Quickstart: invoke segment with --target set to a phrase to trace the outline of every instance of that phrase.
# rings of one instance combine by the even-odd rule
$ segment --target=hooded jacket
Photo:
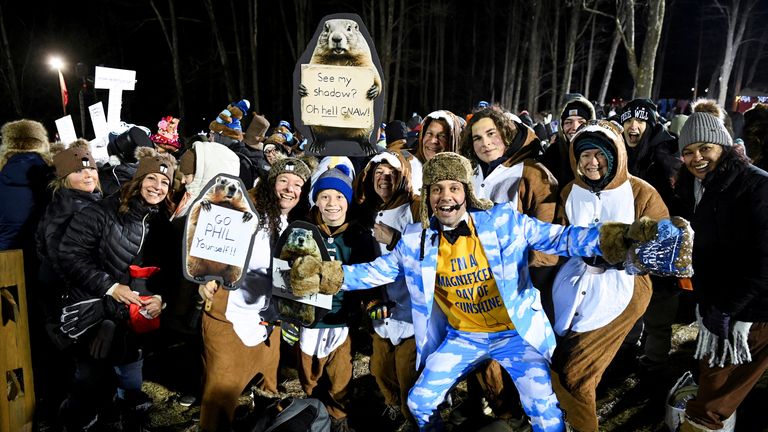
[[[473,148],[462,148],[462,152],[472,162],[474,169],[472,181],[475,193],[480,198],[486,198],[495,203],[511,202],[519,212],[551,224],[555,221],[558,197],[558,182],[541,163],[534,161],[540,150],[540,141],[533,130],[520,122],[513,120],[518,132],[512,140],[501,159],[486,165],[477,158]],[[534,267],[555,265],[558,261],[557,257],[532,251],[529,264]]]
[[[656,220],[669,217],[667,208],[654,188],[643,180],[629,174],[627,168],[627,156],[622,137],[616,130],[603,125],[590,125],[580,130],[573,139],[575,143],[583,134],[600,134],[610,143],[615,154],[614,168],[607,175],[614,175],[608,184],[596,191],[587,184],[578,166],[578,156],[571,145],[569,150],[571,167],[575,179],[564,188],[561,194],[563,205],[561,216],[564,224],[587,226],[602,222],[617,222],[630,223],[644,215]],[[563,336],[569,331],[584,332],[599,328],[609,323],[624,311],[631,299],[636,286],[643,285],[650,290],[651,284],[649,276],[631,276],[620,266],[607,266],[601,257],[587,260],[571,257],[559,270],[553,288],[553,295],[555,307],[554,331]]]
[[[665,203],[669,203],[673,198],[672,188],[674,179],[682,163],[680,159],[677,138],[670,133],[662,123],[648,123],[648,127],[637,146],[627,148],[628,161],[627,165],[629,173],[648,182],[658,191]]]
[[[0,250],[6,250],[20,248],[34,244],[34,233],[41,216],[49,199],[48,193],[46,189],[48,183],[52,178],[52,171],[41,154],[32,151],[17,153],[10,157],[0,171],[0,195],[4,203],[0,208]],[[34,253],[34,246],[28,249]]]
[[[421,128],[419,132],[415,156],[422,164],[426,162],[423,147],[424,136],[431,122],[437,119],[443,120],[447,123],[451,137],[448,141],[444,151],[453,152],[458,152],[460,145],[460,136],[463,129],[463,124],[461,119],[451,112],[446,110],[439,110],[431,113],[424,118],[421,124]]]
[[[174,214],[173,218],[177,218],[188,214],[192,204],[202,191],[204,186],[218,174],[229,174],[234,176],[238,176],[240,171],[240,158],[231,150],[222,144],[211,142],[198,141],[193,144],[195,159],[195,172],[193,181],[185,186],[186,193]]]

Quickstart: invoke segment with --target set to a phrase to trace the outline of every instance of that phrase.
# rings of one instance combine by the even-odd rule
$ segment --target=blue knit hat
[[[349,168],[342,164],[341,164],[331,167],[318,178],[312,188],[311,194],[314,202],[317,202],[317,197],[320,192],[324,190],[331,189],[341,192],[345,197],[348,203],[351,203],[353,194],[352,185],[352,180]]]

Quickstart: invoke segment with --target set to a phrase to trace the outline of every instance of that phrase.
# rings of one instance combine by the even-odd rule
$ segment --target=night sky
[[[46,65],[50,54],[59,54],[67,63],[64,73],[70,96],[68,108],[79,133],[79,91],[82,81],[75,72],[75,63],[83,62],[92,78],[94,65],[137,70],[136,91],[124,93],[123,120],[153,128],[163,115],[178,115],[170,53],[148,0],[106,0],[102,1],[59,1],[46,4],[2,1],[2,11],[12,58],[21,91],[24,116],[44,122],[51,132],[55,132],[54,120],[62,115],[56,72]],[[446,14],[435,14],[433,1],[408,2],[406,52],[404,79],[408,79],[408,106],[397,106],[397,113],[406,118],[413,110],[424,114],[435,109],[445,108],[464,115],[477,100],[492,98],[483,90],[489,86],[489,68],[471,77],[464,68],[462,60],[474,49],[482,50],[481,60],[486,64],[489,39],[494,38],[496,50],[503,50],[505,33],[507,1],[475,3],[444,1]],[[208,122],[227,105],[228,101],[207,14],[201,0],[176,0],[187,116],[181,121],[184,133],[189,135],[206,128]],[[722,55],[724,20],[701,6],[707,2],[676,0],[673,8],[666,7],[672,21],[660,97],[690,98],[696,65],[699,19],[705,16],[700,85],[703,90]],[[272,123],[291,116],[292,75],[295,62],[288,44],[288,35],[295,39],[294,1],[286,0],[281,14],[277,1],[260,1],[258,5],[258,61],[260,109]],[[439,67],[422,63],[416,28],[424,25],[430,14],[446,21],[449,67],[446,76],[445,106],[430,106],[429,102],[417,100],[419,83],[415,78],[420,68]],[[233,75],[237,81],[231,3],[238,14],[247,14],[245,1],[215,0],[218,25],[227,45]],[[322,17],[334,13],[356,13],[365,19],[361,1],[343,1],[311,2],[308,36]],[[633,84],[620,46],[607,99],[630,98]],[[100,100],[107,104],[107,91],[91,91],[85,93],[86,106]],[[10,102],[0,105],[0,123],[15,119]],[[606,41],[612,28],[607,19],[598,20],[598,36]],[[764,52],[756,87],[768,90]],[[579,91],[584,65],[580,62],[575,69],[572,90]],[[603,68],[599,63],[591,92],[592,99],[597,96]],[[584,31],[576,54],[584,58],[590,32]],[[544,37],[552,31],[553,14],[550,10],[545,16]],[[244,18],[237,23],[243,44],[248,36]],[[472,19],[480,42],[473,45],[467,36],[473,27]],[[155,0],[159,10],[167,16],[168,0]],[[567,18],[565,14],[561,18],[561,51]],[[0,83],[0,96],[8,101],[8,88]],[[764,1],[757,6],[762,14],[768,9],[768,2]],[[543,72],[549,67],[549,59],[542,60]],[[764,24],[753,33],[759,38]],[[88,128],[85,136],[92,139],[92,131]],[[366,23],[375,39],[375,29]]]

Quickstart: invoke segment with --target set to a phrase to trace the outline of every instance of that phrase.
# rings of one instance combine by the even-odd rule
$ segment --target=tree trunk
[[[258,23],[257,19],[258,15],[258,0],[253,0],[248,2],[249,28],[249,32],[251,40],[249,46],[251,65],[252,94],[251,99],[253,112],[260,113],[259,102],[258,77],[257,35]]]
[[[589,99],[590,95],[590,91],[591,83],[594,72],[594,46],[595,36],[596,22],[597,18],[593,16],[591,19],[591,27],[590,40],[587,57],[587,67],[586,72],[585,81],[582,87],[582,90],[586,99]]]
[[[751,86],[755,76],[759,62],[763,58],[763,54],[765,47],[768,42],[768,25],[764,30],[760,39],[757,49],[753,51],[754,57],[745,81],[747,89]]]
[[[569,30],[568,35],[566,38],[566,51],[565,66],[561,90],[562,95],[559,99],[558,106],[562,105],[565,95],[566,94],[571,92],[572,75],[574,66],[576,42],[578,38],[578,33],[580,21],[581,3],[580,1],[574,1],[572,7],[569,24]]]
[[[522,82],[524,73],[524,62],[518,60],[516,67],[516,80],[514,85],[514,89],[513,102],[511,108],[514,112],[520,111],[520,102],[521,98]],[[518,57],[520,59],[525,58],[528,45],[524,44],[520,53]],[[529,112],[533,113],[537,111],[527,108]]]
[[[9,44],[6,31],[3,12],[2,11],[2,4],[0,4],[0,34],[2,46],[3,60],[4,65],[3,65],[5,81],[9,91],[11,102],[15,115],[20,118],[23,114],[21,103],[21,97],[17,81]]]
[[[532,3],[534,9],[533,18],[533,22],[529,29],[530,38],[529,39],[528,66],[527,73],[528,91],[525,108],[530,112],[538,112],[538,98],[540,87],[541,43],[540,26],[541,18],[543,7],[543,0],[533,0]]]
[[[693,95],[693,100],[696,100],[698,97],[699,87],[699,83],[701,64],[702,51],[703,47],[702,41],[703,35],[703,19],[699,18],[699,29],[698,46],[697,61],[694,80]]]
[[[634,98],[650,98],[652,88],[654,73],[655,59],[659,43],[665,12],[665,0],[649,0],[647,18],[647,28],[645,38],[643,45],[641,60],[638,65],[637,78],[635,82],[634,93]]]
[[[178,112],[178,116],[183,120],[185,117],[184,94],[183,89],[183,81],[181,73],[178,43],[177,21],[174,0],[168,0],[170,28],[170,33],[166,26],[165,21],[156,6],[154,0],[150,0],[150,5],[154,12],[157,18],[164,36],[171,55],[176,92]],[[180,132],[183,133],[184,122],[182,123]]]
[[[205,6],[208,14],[211,25],[211,30],[216,44],[220,62],[223,71],[225,88],[226,89],[228,101],[233,101],[235,98],[232,86],[232,79],[228,60],[224,42],[219,32],[215,13],[212,0],[202,0]]]
[[[511,13],[508,14],[508,21],[507,28],[509,29],[505,46],[505,67],[504,71],[502,99],[501,104],[508,109],[513,109],[513,97],[515,89],[515,85],[519,50],[521,44],[519,40],[520,25],[519,20],[519,6],[520,2],[513,2]]]
[[[665,62],[665,57],[669,39],[670,39],[669,35],[670,31],[669,28],[673,9],[675,4],[675,0],[669,1],[669,8],[664,15],[662,27],[661,40],[661,48],[659,51],[659,57],[657,61],[652,92],[652,99],[656,100],[659,98]]]
[[[622,40],[622,29],[617,25],[614,35],[605,68],[598,100],[600,105],[604,105],[609,84],[612,77],[612,73],[618,48]]]
[[[232,31],[234,35],[234,43],[238,68],[238,92],[236,98],[239,100],[242,96],[246,94],[245,85],[245,66],[242,53],[242,46],[240,41],[240,37],[238,25],[238,15],[235,8],[234,0],[230,0],[230,6],[232,18]]]
[[[727,8],[716,1],[716,3],[724,12],[727,19],[726,45],[719,82],[719,90],[717,101],[720,106],[725,107],[726,96],[728,91],[728,84],[737,52],[742,40],[753,8],[757,0],[733,0],[732,6]]]
[[[550,54],[552,63],[552,78],[551,82],[552,84],[550,104],[550,111],[555,112],[558,110],[559,102],[557,87],[558,78],[559,58],[558,52],[559,50],[559,33],[561,8],[559,4],[554,4],[555,12],[555,19],[554,23]]]
[[[746,63],[746,59],[750,51],[748,49],[749,43],[745,43],[745,45],[739,50],[740,52],[738,64],[731,89],[729,100],[733,100],[733,96],[738,96],[741,92],[744,73]]]
[[[404,37],[406,32],[405,25],[405,9],[406,7],[405,0],[399,0],[399,10],[397,22],[395,29],[397,36],[395,67],[394,78],[390,78],[388,83],[386,85],[392,89],[392,94],[389,112],[387,119],[395,119],[399,92],[401,72],[403,66],[402,58]]]

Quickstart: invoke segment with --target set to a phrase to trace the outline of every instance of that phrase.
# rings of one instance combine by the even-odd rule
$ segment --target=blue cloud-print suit
[[[598,226],[586,227],[551,225],[519,213],[510,203],[502,203],[487,211],[471,211],[470,213],[510,318],[520,336],[548,362],[555,348],[554,333],[542,309],[539,293],[531,284],[527,268],[529,248],[547,253],[568,256],[589,256],[600,255]],[[400,241],[392,252],[370,263],[344,266],[344,290],[364,289],[393,282],[399,275],[404,273],[412,302],[412,312],[417,350],[417,368],[424,367],[427,358],[445,341],[448,330],[448,322],[442,310],[434,305],[434,295],[439,237],[439,232],[430,227],[423,232],[420,224],[411,224],[406,229]],[[423,257],[420,261],[423,236]]]

